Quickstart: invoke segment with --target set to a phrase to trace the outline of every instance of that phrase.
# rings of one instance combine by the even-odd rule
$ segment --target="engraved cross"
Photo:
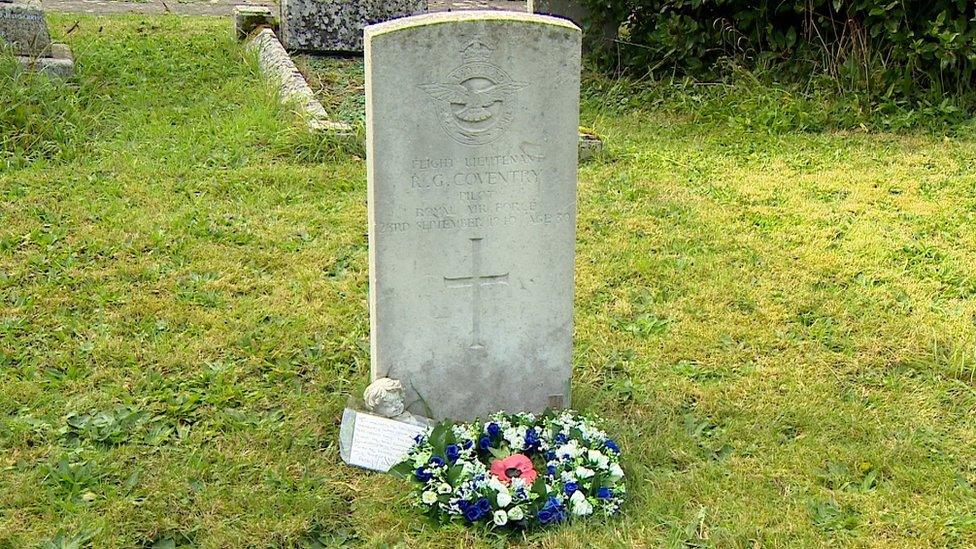
[[[509,273],[499,274],[482,274],[482,267],[481,246],[483,237],[470,238],[472,250],[472,274],[468,276],[452,277],[443,277],[448,288],[473,288],[472,307],[472,343],[469,348],[473,350],[482,350],[485,346],[481,339],[482,287],[496,285],[507,285]]]

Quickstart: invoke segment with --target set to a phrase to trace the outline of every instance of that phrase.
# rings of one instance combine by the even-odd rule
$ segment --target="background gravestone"
[[[609,21],[598,24],[593,24],[591,13],[582,0],[527,0],[527,10],[532,13],[551,15],[568,19],[572,21],[582,29],[584,34],[583,43],[584,47],[587,51],[608,48],[617,37],[619,23],[609,22]]]
[[[43,12],[38,2],[18,3],[0,0],[0,46],[10,48],[18,61],[27,68],[54,75],[67,76],[73,74],[74,65],[70,50],[66,45],[52,43]]]
[[[14,55],[21,56],[42,57],[50,54],[51,40],[47,27],[44,14],[38,4],[13,3],[0,0],[0,41],[12,47]]]
[[[569,406],[572,353],[578,114],[579,110],[580,30],[567,20],[515,12],[476,11],[421,15],[365,28],[372,379],[387,377],[403,381],[409,411],[435,418],[469,419],[499,410],[537,410]]]
[[[280,0],[280,37],[283,44],[289,50],[328,52],[363,52],[363,29],[367,25],[428,11],[427,0]]]

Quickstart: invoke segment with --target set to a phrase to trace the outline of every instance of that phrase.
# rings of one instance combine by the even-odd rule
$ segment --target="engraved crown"
[[[486,61],[490,56],[493,50],[479,38],[475,38],[464,47],[462,51],[462,55],[465,62],[482,61]]]

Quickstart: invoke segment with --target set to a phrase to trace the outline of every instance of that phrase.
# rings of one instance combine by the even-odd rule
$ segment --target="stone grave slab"
[[[0,3],[0,44],[5,44],[12,48],[14,55],[18,56],[41,57],[51,56],[51,41],[44,14],[39,5],[16,3]]]
[[[20,3],[0,0],[0,47],[10,48],[17,60],[26,69],[47,74],[51,76],[66,77],[74,74],[74,61],[69,47],[64,44],[52,43],[44,15],[39,2]]]
[[[426,12],[428,0],[280,0],[280,37],[284,46],[289,50],[316,52],[339,52],[358,53],[363,51],[363,30],[366,25]]]
[[[365,28],[371,349],[371,378],[389,377],[403,382],[409,412],[435,418],[471,419],[497,411],[538,411],[569,406],[572,350],[580,59],[580,29],[565,19],[504,11],[470,11],[421,15]]]
[[[527,8],[529,12],[563,17],[572,21],[584,30],[583,46],[585,50],[608,48],[616,38],[619,25],[609,21],[598,24],[593,23],[590,10],[582,0],[527,0]]]

